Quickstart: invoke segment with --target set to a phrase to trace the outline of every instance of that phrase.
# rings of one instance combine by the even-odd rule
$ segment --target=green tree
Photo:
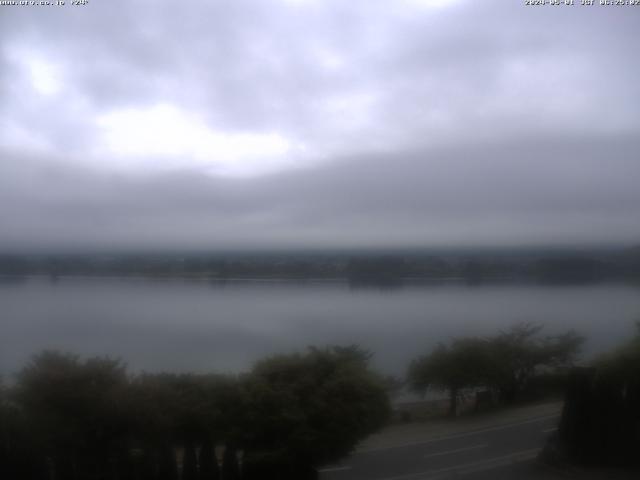
[[[584,339],[573,331],[553,336],[540,337],[541,326],[526,323],[516,325],[506,331],[485,339],[470,337],[455,339],[449,345],[439,344],[431,353],[418,358],[411,363],[408,373],[408,381],[414,391],[424,392],[429,388],[448,390],[450,399],[449,415],[454,416],[457,411],[459,391],[465,388],[480,387],[490,387],[499,391],[501,399],[508,403],[515,401],[534,375],[542,371],[548,371],[570,366],[579,352]]]
[[[138,436],[137,440],[145,450],[155,452],[155,457],[163,460],[159,467],[168,478],[173,478],[175,468],[173,452],[177,447],[185,449],[183,472],[185,479],[194,477],[196,473],[196,448],[201,452],[199,459],[201,475],[214,479],[218,470],[213,459],[213,446],[219,442],[229,443],[238,437],[238,431],[242,426],[242,390],[239,383],[235,377],[211,374],[162,374],[143,374],[133,379],[130,386],[131,422]]]
[[[246,436],[244,440],[248,451],[247,464],[261,464],[265,470],[269,464],[278,469],[283,478],[311,478],[315,467],[341,458],[349,453],[359,441],[382,426],[386,420],[390,410],[383,380],[368,368],[370,354],[355,346],[320,349],[310,348],[305,354],[277,355],[259,362],[245,380],[246,396]]]
[[[29,364],[19,373],[15,390],[15,397],[29,423],[29,428],[44,454],[54,462],[58,477],[72,478],[89,477],[99,471],[106,471],[110,462],[109,453],[123,448],[127,429],[122,402],[127,383],[125,367],[120,361],[106,358],[94,358],[81,362],[77,356],[50,351],[46,351],[32,358]]]
[[[38,455],[33,440],[33,436],[27,427],[25,416],[19,407],[11,400],[12,393],[11,389],[3,385],[0,378],[0,478],[15,479],[13,478],[28,479],[40,478],[44,473],[44,457]]]
[[[576,358],[584,341],[583,337],[571,330],[559,335],[540,337],[542,326],[528,323],[518,324],[490,339],[489,347],[493,360],[488,372],[489,381],[499,390],[501,399],[508,403],[514,402],[525,388],[532,377],[541,370],[547,370],[570,366]]]
[[[488,349],[488,341],[477,338],[462,338],[453,340],[449,345],[440,344],[429,354],[415,359],[409,367],[408,376],[409,384],[413,390],[422,393],[426,392],[430,388],[448,391],[450,401],[448,415],[453,416],[457,415],[458,399],[460,390],[486,384],[491,367],[491,361]]]
[[[558,435],[549,442],[545,450],[550,457],[590,465],[613,466],[640,466],[638,454],[640,450],[640,356],[640,324],[638,330],[636,335],[619,347],[597,359],[592,366],[574,369],[571,373],[569,385],[558,430]]]
[[[596,386],[602,385],[607,383],[617,385],[619,390],[625,392],[624,396],[629,403],[635,406],[633,415],[640,419],[640,320],[636,325],[636,334],[617,348],[607,353],[600,356],[595,362],[594,366],[597,372],[596,379]]]

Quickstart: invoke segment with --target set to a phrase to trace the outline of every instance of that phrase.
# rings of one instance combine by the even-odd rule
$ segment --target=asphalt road
[[[546,439],[556,428],[559,416],[554,414],[532,418],[505,425],[484,428],[417,442],[357,452],[340,464],[320,469],[320,480],[432,480],[453,478],[478,479],[516,479],[520,480],[548,478],[556,477],[553,473],[545,470],[536,463],[535,459]]]

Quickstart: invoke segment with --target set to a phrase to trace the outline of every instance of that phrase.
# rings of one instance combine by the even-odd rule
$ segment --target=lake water
[[[550,335],[573,327],[587,337],[585,356],[590,357],[616,345],[634,332],[634,321],[640,319],[640,287],[626,285],[556,286],[506,285],[478,286],[453,285],[409,286],[394,290],[352,289],[346,284],[337,282],[231,282],[219,284],[202,281],[89,278],[64,278],[56,282],[32,277],[24,282],[0,282],[0,373],[15,372],[34,353],[46,348],[70,351],[83,355],[107,355],[120,357],[128,363],[132,371],[199,371],[237,372],[247,369],[256,360],[270,353],[295,351],[313,345],[357,343],[374,352],[374,366],[386,373],[402,375],[411,358],[454,336],[492,334],[519,321],[541,322]]]

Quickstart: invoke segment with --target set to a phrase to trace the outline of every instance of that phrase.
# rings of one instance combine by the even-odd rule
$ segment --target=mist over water
[[[254,361],[268,354],[300,350],[312,345],[356,343],[374,352],[373,365],[385,373],[403,376],[411,358],[430,350],[437,343],[457,336],[491,335],[517,322],[529,321],[544,324],[544,333],[553,334],[572,328],[587,337],[583,355],[586,360],[615,346],[634,331],[633,321],[640,318],[640,287],[621,284],[603,284],[583,286],[492,285],[470,286],[455,284],[428,286],[406,286],[395,290],[353,289],[343,282],[234,281],[212,284],[206,281],[99,278],[63,278],[55,282],[39,278],[32,278],[19,283],[5,283],[0,286],[0,302],[3,312],[3,333],[0,340],[0,371],[4,375],[16,372],[32,354],[46,348],[72,351],[85,356],[98,355],[120,356],[134,371],[157,371],[238,372],[248,370]]]

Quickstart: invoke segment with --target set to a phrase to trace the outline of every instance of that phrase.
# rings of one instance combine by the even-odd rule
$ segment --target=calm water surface
[[[454,336],[493,333],[519,321],[541,322],[549,334],[572,328],[587,336],[585,355],[589,357],[614,346],[634,332],[634,321],[640,319],[640,290],[639,286],[613,285],[558,287],[511,285],[469,287],[462,285],[412,286],[390,291],[371,289],[352,290],[344,283],[232,282],[225,284],[179,280],[107,279],[64,278],[56,282],[35,278],[20,282],[0,283],[0,372],[6,374],[15,371],[34,353],[46,348],[68,350],[84,355],[108,355],[122,357],[133,370],[209,371],[234,372],[245,370],[256,360],[270,353],[296,351],[311,345],[357,343],[375,352],[374,365],[386,373],[402,374],[411,358]]]

